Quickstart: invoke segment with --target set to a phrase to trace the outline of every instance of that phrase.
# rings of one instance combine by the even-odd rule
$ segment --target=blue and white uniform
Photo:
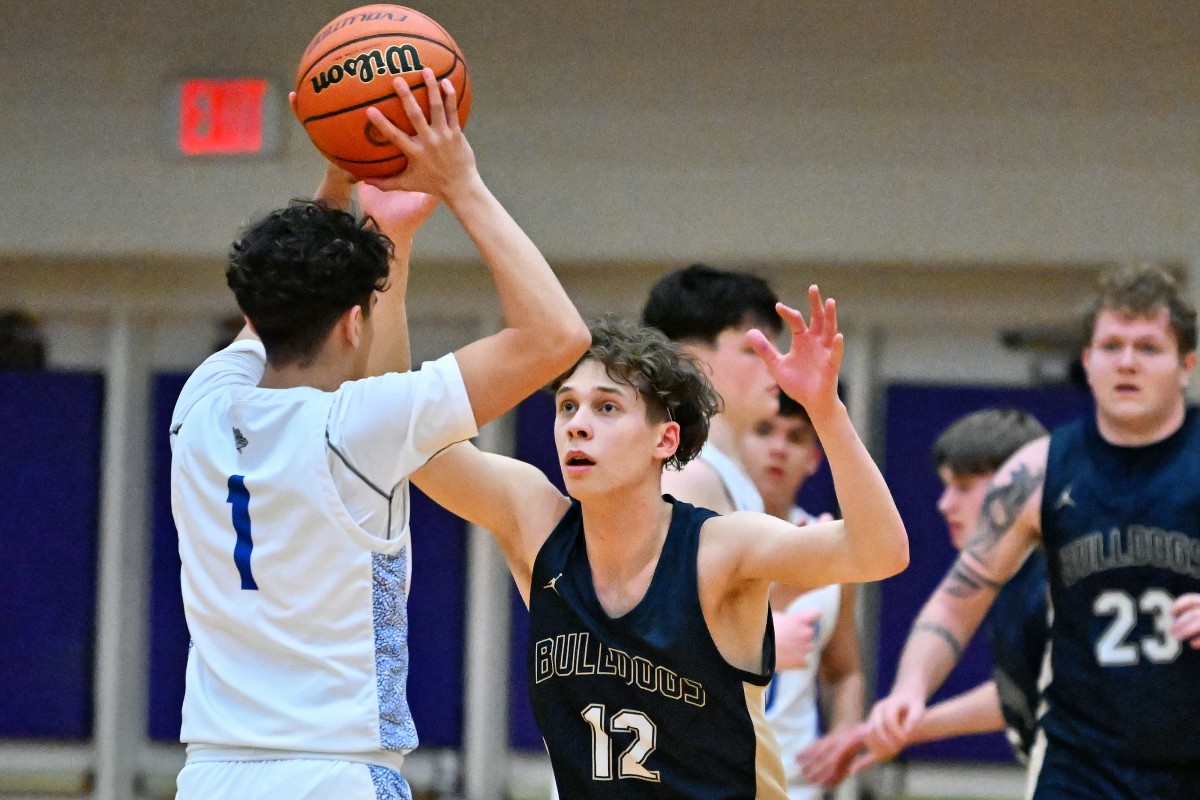
[[[1047,746],[1035,748],[1036,800],[1142,798],[1192,800],[1200,796],[1200,652],[1169,636],[1172,602],[1183,594],[1200,592],[1200,417],[1190,408],[1180,429],[1161,441],[1142,447],[1118,447],[1103,439],[1092,416],[1055,431],[1050,443],[1041,514],[1053,612],[1049,681],[1044,690],[1045,710],[1039,721]]]
[[[193,374],[182,391],[172,418],[172,507],[179,535],[183,598],[192,644],[188,660],[181,738],[188,746],[187,764],[179,777],[179,797],[301,798],[320,785],[323,796],[345,798],[408,797],[408,788],[398,772],[404,755],[418,744],[407,702],[407,599],[411,570],[407,476],[443,448],[477,433],[462,377],[451,354],[418,370],[348,382],[332,393],[309,387],[259,389],[266,359],[260,342],[243,340],[210,357]]]

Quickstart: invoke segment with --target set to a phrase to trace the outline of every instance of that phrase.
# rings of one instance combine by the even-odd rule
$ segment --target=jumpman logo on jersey
[[[236,448],[240,454],[244,448],[248,445],[248,441],[237,427],[233,427],[232,430]]]
[[[1076,505],[1070,494],[1072,486],[1068,485],[1062,492],[1055,504],[1056,510],[1064,508],[1068,506],[1075,507]]]
[[[548,582],[543,588],[552,590],[561,597],[561,595],[558,590],[556,584],[563,576],[563,573],[560,573]]]

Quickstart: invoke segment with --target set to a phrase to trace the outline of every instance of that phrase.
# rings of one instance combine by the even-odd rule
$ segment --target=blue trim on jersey
[[[407,701],[406,688],[409,660],[407,645],[408,631],[406,581],[408,569],[407,546],[394,556],[377,553],[372,554],[372,596],[375,636],[376,680],[380,719],[380,739],[383,750],[406,751],[414,749],[418,743],[418,737]]]
[[[413,800],[410,788],[403,776],[398,771],[375,765],[369,765],[370,774],[375,790],[376,800]]]
[[[244,475],[231,475],[227,481],[228,493],[227,501],[232,507],[232,522],[236,535],[236,540],[233,556],[240,577],[242,590],[259,590],[251,570],[251,556],[253,544],[249,511],[249,492],[244,482]]]

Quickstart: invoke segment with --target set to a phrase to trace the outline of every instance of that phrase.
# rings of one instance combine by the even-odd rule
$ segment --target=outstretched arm
[[[380,188],[427,192],[440,198],[457,217],[487,264],[496,288],[506,328],[455,352],[477,422],[481,425],[508,411],[524,398],[573,366],[591,343],[587,328],[542,254],[485,185],[476,168],[474,155],[457,120],[457,99],[449,81],[437,82],[431,69],[424,70],[431,117],[427,122],[405,80],[398,77],[394,85],[417,135],[408,136],[373,107],[367,113],[378,130],[405,153],[409,165],[395,177],[367,181]]]
[[[876,704],[869,717],[868,747],[884,753],[898,751],[913,733],[925,712],[925,701],[938,688],[961,657],[964,648],[974,634],[1003,584],[1016,572],[1040,536],[1040,506],[1049,439],[1044,437],[1021,448],[996,474],[987,492],[978,526],[949,572],[918,615],[904,648],[891,693]]]
[[[846,517],[841,521],[811,524],[801,530],[789,524],[761,525],[763,536],[742,537],[745,545],[737,576],[800,586],[819,586],[834,583],[855,583],[886,578],[902,570],[908,564],[908,541],[904,525],[884,479],[853,426],[846,409],[837,394],[837,381],[843,353],[843,338],[837,327],[836,306],[832,298],[823,302],[817,286],[809,288],[810,321],[806,323],[801,312],[778,303],[777,310],[793,333],[789,353],[782,355],[760,331],[750,331],[748,341],[768,367],[781,389],[803,406],[808,413],[832,471],[838,502]]]
[[[412,482],[435,502],[460,517],[489,531],[500,545],[516,584],[527,604],[534,559],[547,537],[569,506],[569,502],[537,468],[518,460],[480,451],[471,442],[460,442],[444,450],[411,475]]]

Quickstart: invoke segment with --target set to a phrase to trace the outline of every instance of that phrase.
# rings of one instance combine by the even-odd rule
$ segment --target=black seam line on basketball
[[[312,122],[339,115],[348,112],[364,108],[397,96],[394,92],[379,96],[360,103],[355,105],[349,106],[330,112],[309,117],[301,121],[303,126]],[[422,83],[410,88],[414,91],[423,90],[427,91],[427,87]],[[441,80],[454,71],[452,71],[439,76],[435,76],[437,80]]]
[[[348,164],[369,165],[386,163],[390,161],[394,161],[406,157],[402,152],[395,155],[380,159],[364,160],[358,160],[346,158],[339,156],[331,156],[339,162]]]
[[[348,40],[330,48],[324,52],[318,57],[313,59],[313,65],[298,79],[298,85],[306,80],[317,64],[334,52],[347,46],[369,41],[374,39],[397,36],[401,36],[430,43],[450,52],[455,57],[456,63],[463,60],[461,54],[454,49],[447,46],[444,42],[424,36],[400,31],[389,31],[389,32],[373,34],[356,39]]]

